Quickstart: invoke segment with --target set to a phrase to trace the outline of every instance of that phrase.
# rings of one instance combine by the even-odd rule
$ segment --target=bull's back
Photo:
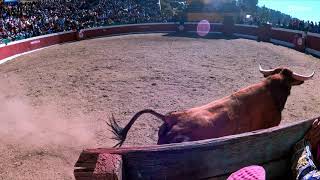
[[[180,135],[187,136],[190,141],[200,140],[204,139],[215,138],[232,134],[234,133],[237,127],[233,120],[229,118],[230,109],[228,108],[232,103],[229,98],[225,98],[221,100],[211,104],[195,108],[193,108],[183,112],[177,113],[175,119],[176,123],[172,126],[170,134]]]
[[[216,101],[210,103],[194,110],[201,112],[203,112],[198,114],[208,114],[206,120],[206,121],[210,121],[209,125],[205,126],[203,132],[204,132],[211,137],[207,138],[214,138],[223,136],[236,134],[258,130],[268,128],[279,125],[281,118],[281,112],[277,109],[273,99],[269,90],[266,88],[264,83],[259,83],[243,89],[231,95]],[[194,117],[194,121],[198,121],[198,119]]]
[[[261,84],[254,85],[247,88],[232,95],[232,99],[237,102],[233,108],[238,111],[234,117],[229,118],[239,121],[238,126],[239,127],[237,133],[241,133],[251,131],[268,128],[275,126],[279,124],[281,119],[281,112],[277,108],[269,90],[261,83]]]
[[[281,114],[276,108],[270,93],[264,86],[260,83],[241,90],[231,95],[203,106],[172,114],[167,123],[169,125],[168,130],[162,137],[158,136],[167,143],[179,142],[180,140],[193,141],[213,138],[242,133],[267,128],[278,125],[281,119]]]

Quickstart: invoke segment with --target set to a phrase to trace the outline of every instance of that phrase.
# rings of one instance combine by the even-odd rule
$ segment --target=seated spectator
[[[303,139],[296,143],[294,147],[294,153],[292,159],[292,166],[293,178],[297,180],[320,180],[320,171],[317,167],[317,163],[319,163],[320,157],[320,120],[316,119],[313,123],[311,128],[306,134]],[[227,180],[265,180],[267,175],[263,167],[254,165],[252,166],[245,167],[233,173],[229,176]]]
[[[320,152],[319,154],[320,133],[320,122],[318,119],[313,122],[313,124],[311,128],[306,134],[302,140],[301,140],[295,145],[294,150],[294,154],[292,160],[293,164],[292,167],[294,178],[298,180],[312,180],[314,179],[319,180],[320,178],[320,172],[318,169],[316,164],[319,163],[319,158]]]

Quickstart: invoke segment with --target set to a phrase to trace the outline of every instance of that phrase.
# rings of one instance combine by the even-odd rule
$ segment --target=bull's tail
[[[117,123],[113,115],[112,116],[109,123],[107,121],[108,127],[109,125],[112,129],[112,131],[115,136],[113,139],[115,139],[119,141],[114,147],[121,146],[124,142],[126,138],[128,132],[131,127],[137,119],[140,116],[145,113],[149,113],[155,116],[164,121],[165,120],[165,116],[154,111],[149,109],[145,109],[135,114],[129,122],[124,128],[121,128]]]

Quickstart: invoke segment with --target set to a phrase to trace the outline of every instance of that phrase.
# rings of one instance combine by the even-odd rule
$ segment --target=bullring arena
[[[274,68],[280,66],[288,67],[294,71],[303,74],[317,73],[313,79],[293,88],[283,112],[282,124],[287,124],[318,116],[320,107],[319,86],[320,60],[315,57],[290,48],[266,42],[259,42],[241,37],[252,37],[258,34],[251,34],[252,30],[248,31],[247,36],[240,36],[226,37],[218,33],[213,33],[203,38],[184,33],[167,32],[160,28],[159,32],[132,34],[117,36],[91,38],[93,32],[84,33],[88,38],[81,41],[72,41],[60,43],[34,52],[17,57],[0,65],[0,145],[0,179],[73,179],[73,167],[83,149],[101,147],[111,147],[117,142],[111,139],[112,135],[105,122],[113,114],[121,126],[125,125],[135,112],[146,108],[150,108],[162,113],[194,107],[219,99],[247,86],[261,81],[263,77],[259,72],[258,65],[268,68]],[[156,144],[157,134],[161,121],[149,115],[145,115],[139,119],[132,129],[124,146],[143,146]],[[37,42],[34,38],[27,43]]]

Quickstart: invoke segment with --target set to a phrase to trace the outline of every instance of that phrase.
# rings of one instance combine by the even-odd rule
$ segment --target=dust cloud
[[[73,112],[69,117],[61,112],[59,109],[59,105],[52,102],[43,103],[39,106],[36,107],[32,106],[31,101],[26,97],[19,96],[17,91],[23,91],[23,87],[20,86],[17,78],[12,77],[8,78],[4,78],[0,79],[0,139],[9,143],[19,143],[28,144],[34,146],[42,146],[47,144],[54,145],[75,147],[76,146],[91,145],[95,144],[95,135],[92,129],[90,122],[85,115],[80,112]]]

